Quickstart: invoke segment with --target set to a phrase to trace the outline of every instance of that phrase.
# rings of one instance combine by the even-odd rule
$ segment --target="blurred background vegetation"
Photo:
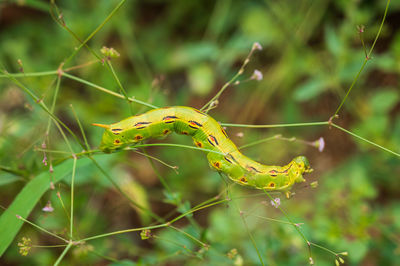
[[[325,121],[333,115],[366,57],[357,26],[365,25],[363,36],[366,47],[370,47],[377,33],[387,1],[304,0],[298,1],[244,1],[222,0],[213,1],[161,0],[137,1],[126,1],[105,25],[86,44],[98,54],[103,46],[114,47],[121,56],[112,60],[112,65],[128,95],[157,106],[185,105],[200,108],[235,74],[255,42],[259,42],[264,49],[254,54],[241,79],[249,78],[256,68],[263,73],[264,79],[229,87],[220,98],[218,107],[209,113],[219,121],[243,124],[269,124]],[[308,183],[295,186],[295,196],[288,200],[281,196],[281,205],[291,219],[299,223],[308,240],[336,252],[348,252],[345,265],[396,265],[400,260],[400,158],[328,126],[303,127],[269,129],[227,128],[228,134],[238,146],[278,134],[312,142],[321,137],[325,139],[325,149],[321,153],[316,148],[297,141],[274,140],[246,149],[245,154],[263,163],[283,165],[299,154],[307,155],[315,171],[306,177]],[[249,231],[266,265],[304,265],[308,263],[307,245],[292,226],[263,218],[286,220],[280,211],[270,205],[266,195],[252,189],[234,186],[230,194],[235,200],[207,208],[173,224],[211,247],[205,248],[178,231],[168,227],[152,231],[153,237],[143,241],[138,231],[94,240],[72,248],[60,265],[261,265]],[[174,217],[219,194],[226,186],[217,173],[210,170],[202,152],[173,147],[150,147],[145,151],[169,164],[179,166],[179,174],[155,161],[157,172],[166,179],[172,192],[166,192],[147,158],[132,152],[121,152],[110,155],[95,155],[95,159],[132,199],[161,217]],[[378,144],[398,152],[400,144],[400,62],[400,3],[392,1],[381,35],[372,56],[335,122],[347,129]],[[1,215],[28,182],[49,169],[43,163],[44,153],[37,150],[46,138],[48,115],[14,82],[3,75],[0,79],[0,192]],[[80,43],[50,16],[48,1],[32,0],[1,1],[0,6],[0,67],[11,73],[53,71],[75,51]],[[146,226],[155,221],[148,215],[134,208],[92,163],[77,167],[75,185],[75,232],[80,238],[123,229]],[[132,114],[126,101],[62,76],[54,113],[80,137],[80,131],[69,104],[72,104],[82,124],[92,149],[99,146],[102,129],[91,127],[91,123],[112,123]],[[86,1],[56,1],[64,22],[82,41],[94,31],[120,2],[116,0]],[[70,199],[70,174],[45,194],[27,218],[50,231],[68,237],[68,219],[57,196],[58,191],[68,211]],[[21,256],[17,243],[24,237],[30,238],[35,245],[57,245],[60,241],[25,224],[0,260],[1,265],[45,265],[55,263],[63,248],[32,248],[27,256]],[[67,73],[119,93],[120,89],[111,72],[84,46],[62,69],[88,64]],[[50,107],[53,99],[56,75],[22,77],[18,78]],[[52,126],[47,143],[47,149],[69,152],[68,147],[56,127]],[[312,246],[313,261],[318,265],[334,265],[335,255]],[[173,135],[161,141],[191,145],[191,139]],[[55,163],[66,154],[47,154],[48,163]],[[133,102],[134,113],[146,112],[147,108]],[[79,153],[83,149],[69,136],[74,151]],[[54,212],[41,211],[49,201]],[[314,180],[320,184],[315,190],[309,186]],[[246,214],[244,223],[238,210]]]

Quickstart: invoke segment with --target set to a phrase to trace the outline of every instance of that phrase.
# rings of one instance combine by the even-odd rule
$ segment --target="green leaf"
[[[0,256],[2,256],[5,251],[13,240],[22,226],[24,222],[16,217],[17,214],[26,219],[41,197],[50,187],[50,182],[56,183],[71,174],[73,161],[69,160],[55,167],[54,170],[53,177],[51,177],[49,172],[47,171],[40,174],[27,183],[25,187],[21,191],[0,218]],[[77,161],[77,168],[81,167],[90,163],[90,159],[84,158]]]
[[[325,90],[325,82],[323,79],[315,78],[316,79],[311,79],[302,84],[295,90],[294,95],[293,95],[295,100],[300,101],[306,101],[312,99]]]
[[[6,173],[7,174],[0,174],[0,186],[1,186],[18,181],[22,180],[22,178],[17,176]]]
[[[393,90],[383,90],[385,91],[380,91],[371,96],[370,103],[370,105],[374,114],[385,114],[393,108],[397,103],[399,99],[399,93]]]

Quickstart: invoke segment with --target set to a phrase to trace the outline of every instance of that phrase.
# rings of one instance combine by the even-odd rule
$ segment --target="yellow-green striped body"
[[[104,126],[106,129],[101,142],[100,149],[107,153],[127,145],[133,145],[139,142],[152,138],[162,137],[169,134],[173,131],[179,134],[190,135],[193,139],[196,146],[207,150],[207,157],[211,167],[218,171],[225,173],[232,180],[242,185],[246,185],[255,187],[259,189],[283,191],[289,195],[289,191],[293,184],[299,182],[304,182],[303,173],[312,172],[307,159],[303,156],[298,156],[285,166],[270,166],[261,164],[247,157],[240,153],[235,145],[228,137],[226,133],[216,120],[208,115],[190,107],[179,106],[177,107],[168,107],[155,109],[139,115],[130,117],[121,121],[108,126]]]

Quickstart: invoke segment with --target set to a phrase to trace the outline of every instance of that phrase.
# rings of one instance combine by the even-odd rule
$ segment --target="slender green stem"
[[[213,108],[213,103],[215,103],[228,86],[230,86],[239,76],[243,74],[245,68],[250,61],[250,59],[255,50],[259,49],[258,45],[253,44],[253,46],[246,58],[243,62],[242,65],[236,74],[226,83],[223,86],[212,99],[207,102],[200,110],[206,113]]]
[[[194,237],[190,234],[174,226],[170,225],[169,226],[169,227],[181,233],[182,234],[186,235],[187,237],[200,244],[200,246],[204,247],[209,246],[195,237]]]
[[[250,216],[257,217],[257,218],[273,222],[281,223],[284,224],[293,225],[293,224],[289,222],[276,219],[265,217],[253,214],[246,214],[246,216]],[[298,222],[297,224],[299,224]]]
[[[153,162],[148,155],[145,148],[143,148],[143,152],[146,157],[148,160],[152,168],[159,180],[163,186],[168,192],[170,195],[172,192],[172,191],[169,186],[165,179],[163,177],[159,172],[155,166]]]
[[[78,157],[74,156],[73,163],[72,173],[71,182],[71,203],[70,209],[71,207],[70,214],[70,238],[73,239],[73,234],[74,216],[74,185],[76,169],[77,158]]]
[[[79,240],[78,242],[80,242],[92,240],[109,236],[119,234],[131,232],[140,231],[148,229],[155,229],[160,228],[167,227],[191,213],[195,212],[199,210],[207,208],[227,201],[228,200],[219,200],[219,201],[197,207],[195,207],[188,211],[169,221],[169,222],[151,226],[121,230],[103,234],[90,237]]]
[[[390,0],[388,0],[386,6],[382,20],[380,26],[373,43],[361,67],[358,73],[354,79],[345,96],[341,102],[339,106],[332,117],[336,116],[342,107],[349,95],[354,86],[358,79],[366,64],[369,60],[376,43],[379,37],[384,24],[389,7],[390,3]]]
[[[57,70],[53,70],[55,71],[45,71],[41,72],[23,73],[16,73],[0,74],[0,78],[9,78],[10,76],[15,78],[22,77],[35,77],[42,76],[55,75],[58,73]]]
[[[278,206],[278,208],[281,212],[286,218],[289,222],[295,229],[300,235],[306,243],[307,245],[309,254],[309,258],[312,258],[311,247],[310,248],[310,243],[303,233],[299,228],[290,218],[283,209],[282,207]],[[265,190],[264,189],[265,194],[269,197],[271,201],[275,201],[274,200],[270,194]]]
[[[53,248],[66,247],[67,245],[68,244],[65,244],[61,245],[32,245],[32,247],[37,248]]]
[[[331,123],[332,126],[339,129],[344,132],[363,141],[368,143],[381,149],[394,155],[398,157],[400,157],[400,153],[395,152],[391,150],[373,142],[358,135],[337,125],[338,124]]]
[[[40,226],[35,224],[24,218],[18,215],[17,214],[17,218],[29,224],[43,232],[47,233],[48,234],[65,242],[68,243],[69,241],[49,231]]]
[[[275,139],[276,139],[281,135],[277,135],[270,137],[266,138],[256,141],[240,146],[238,149],[241,150],[248,147],[256,145],[262,143]]]
[[[152,238],[163,241],[170,243],[183,249],[188,252],[188,253],[193,255],[194,253],[193,251],[186,247],[186,245],[182,245],[181,243],[165,238],[154,235],[152,235]]]
[[[368,54],[368,56],[369,58],[371,54],[379,37],[381,32],[386,18],[390,3],[391,0],[388,0],[386,4],[385,10],[384,13],[379,29],[372,45]]]
[[[69,242],[65,249],[63,251],[58,258],[54,264],[54,266],[58,266],[59,264],[67,253],[72,246],[74,244],[71,242]]]
[[[272,128],[291,127],[310,126],[316,126],[327,125],[330,123],[327,121],[323,121],[319,122],[315,122],[297,123],[277,124],[265,125],[258,125],[242,124],[222,123],[221,122],[221,126],[230,127],[235,127],[254,128]]]
[[[163,219],[159,216],[131,199],[120,187],[113,179],[99,164],[92,156],[88,156],[89,160],[90,158],[94,164],[102,173],[114,186],[126,199],[128,199],[131,204],[143,211],[150,216],[159,221],[163,221]]]
[[[114,69],[110,60],[106,60],[107,64],[109,67],[112,74],[118,85],[120,89],[120,90],[125,97],[126,100],[129,106],[131,113],[131,115],[134,115],[134,112],[130,101],[126,91],[122,85]]]
[[[309,244],[323,250],[336,256],[340,255],[339,254],[325,247],[324,247],[312,242],[309,242]]]
[[[333,116],[333,117],[336,116],[342,107],[349,95],[354,86],[362,72],[365,66],[369,59],[370,58],[365,58],[365,59],[360,69],[352,83],[349,88],[345,96],[341,102],[339,106],[335,112]]]
[[[206,152],[210,152],[223,155],[225,154],[220,152],[208,149],[202,148],[186,145],[181,144],[163,143],[151,143],[149,144],[143,144],[135,145],[134,148],[146,147],[153,146],[160,146],[175,147],[186,148],[191,149],[198,150]],[[125,148],[125,150],[129,150],[132,148]]]
[[[171,224],[181,219],[189,214],[193,213],[199,210],[200,210],[216,205],[220,204],[229,200],[225,199],[222,199],[224,200],[221,200],[208,204],[193,208],[190,210],[180,215],[168,222],[168,224]]]
[[[255,249],[259,259],[260,263],[264,266],[264,263],[261,254],[259,250],[256,242],[249,228],[246,220],[243,214],[244,214],[240,209],[240,208],[236,202],[234,201],[232,201],[235,207],[239,213],[239,217],[240,216],[245,227],[247,233],[251,241],[253,246]],[[230,194],[230,190],[228,190],[228,194],[227,192],[229,198],[232,198]]]
[[[177,173],[178,173],[177,168],[179,167],[170,165],[158,158],[150,155],[146,153],[143,153],[139,151],[134,150],[132,151],[138,154],[142,155],[153,160],[157,161],[162,164],[172,169]]]
[[[56,18],[54,18],[59,24],[71,34],[74,38],[80,42],[80,44],[78,48],[74,49],[74,52],[65,60],[65,64],[67,64],[80,50],[83,46],[87,47],[92,53],[93,54],[98,58],[100,58],[87,44],[88,41],[103,28],[103,27],[115,14],[124,3],[127,0],[121,0],[119,3],[104,20],[84,41],[81,41],[75,33],[71,30],[64,24],[60,23],[60,21]],[[55,3],[55,0],[51,0],[51,3],[58,13],[58,9]],[[59,16],[61,14],[56,14]]]
[[[20,170],[10,168],[9,166],[0,165],[0,171],[2,171],[10,173],[17,176],[27,177],[28,175],[29,174],[25,172]]]
[[[68,212],[62,199],[61,196],[60,192],[58,190],[57,195],[59,200],[61,204],[65,214],[66,214],[66,215],[68,219],[68,221],[71,221],[71,218]]]
[[[62,75],[66,77],[79,82],[87,85],[92,87],[109,94],[122,99],[126,99],[126,97],[125,96],[118,93],[112,91],[100,86],[85,80],[69,74],[64,72],[63,73]],[[128,99],[129,101],[137,103],[154,109],[154,108],[158,108],[158,107],[140,100],[130,97],[128,97]]]
[[[126,233],[132,232],[136,232],[138,231],[155,229],[165,227],[169,224],[166,223],[164,223],[162,224],[144,227],[136,228],[129,229],[116,231],[108,233],[98,235],[86,238],[79,240],[81,242],[92,240],[109,236]]]
[[[50,112],[53,113],[54,113],[56,103],[61,81],[61,77],[59,76],[58,75],[56,83],[55,90],[52,103],[50,108]],[[50,131],[51,121],[52,120],[51,117],[49,117],[48,122],[46,133],[46,135],[48,135]]]
[[[8,75],[7,71],[0,70],[3,74],[5,74],[12,80],[32,98],[48,115],[50,115],[55,122],[56,126],[60,129],[60,125],[66,129],[75,139],[82,147],[84,147],[82,143],[79,139],[70,128],[65,125],[62,121],[51,112],[43,102],[43,101],[36,96],[33,92],[19,81],[13,77]],[[72,149],[62,130],[60,132],[66,140],[66,142],[72,152]]]
[[[212,103],[216,101],[229,85],[231,85],[242,73],[237,72],[232,78],[232,79],[225,83],[218,93],[201,108],[200,111],[202,111],[206,113],[211,109],[212,105]]]
[[[81,132],[82,136],[84,140],[85,145],[87,150],[90,150],[90,147],[88,143],[87,138],[82,125],[78,116],[77,115],[75,110],[72,104],[70,104],[70,107],[73,113],[75,120],[76,120]]]

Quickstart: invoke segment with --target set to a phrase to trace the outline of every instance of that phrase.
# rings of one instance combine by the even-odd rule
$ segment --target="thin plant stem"
[[[121,0],[118,4],[110,13],[98,27],[83,41],[82,41],[77,37],[75,33],[68,28],[65,23],[60,22],[58,18],[56,18],[52,12],[51,13],[56,22],[58,23],[64,28],[80,42],[80,46],[76,48],[73,52],[64,62],[66,64],[78,53],[83,46],[86,46],[94,55],[100,59],[92,50],[87,44],[88,41],[103,28],[103,27],[115,14],[124,3],[127,0]],[[60,13],[56,4],[55,5],[55,0],[51,0],[51,6],[55,9],[58,14],[58,17],[60,16]]]
[[[377,41],[379,37],[385,21],[389,7],[390,3],[390,0],[388,0],[386,6],[379,29],[376,35],[373,43],[358,73],[354,79],[347,92],[345,96],[341,102],[339,106],[332,117],[335,117],[339,112],[349,95],[354,86],[358,79],[366,64],[370,59],[370,57]]]
[[[180,144],[166,143],[150,143],[148,144],[143,144],[135,145],[134,148],[146,147],[155,146],[160,146],[175,147],[191,149],[198,150],[206,152],[210,152],[223,155],[225,154],[221,152],[208,149],[192,146]],[[126,148],[126,150],[130,150],[130,148]]]
[[[71,221],[71,218],[67,210],[61,197],[61,195],[59,191],[58,190],[57,195],[64,211],[68,219],[68,221]]]
[[[155,229],[165,227],[167,226],[167,223],[162,223],[164,224],[161,224],[150,226],[135,228],[123,230],[116,231],[112,232],[89,237],[79,240],[79,242],[85,242],[91,240],[97,239],[114,235],[132,232],[136,232],[138,231]]]
[[[274,135],[276,136],[269,137],[256,141],[240,146],[238,149],[241,150],[248,147],[256,145],[262,143],[270,141],[276,139],[277,139],[282,135]]]
[[[67,253],[72,246],[73,244],[73,242],[69,242],[65,249],[63,251],[58,258],[54,264],[54,266],[58,266],[59,264]]]
[[[78,116],[77,115],[75,110],[72,104],[70,104],[70,107],[73,113],[75,119],[80,129],[82,136],[84,140],[85,145],[87,150],[90,150],[90,147],[88,143],[87,138],[82,125]]]
[[[120,187],[113,179],[100,165],[92,156],[88,156],[88,158],[92,160],[92,161],[95,165],[102,173],[114,186],[125,198],[129,200],[129,202],[153,218],[159,221],[163,221],[163,219],[159,216],[141,205],[131,199]]]
[[[316,126],[327,125],[330,123],[327,121],[322,121],[320,122],[316,122],[296,123],[279,124],[263,125],[258,125],[242,124],[222,123],[221,122],[221,126],[230,127],[234,127],[253,128],[274,128],[289,127],[293,127],[312,126]]]
[[[131,115],[134,115],[134,112],[132,107],[131,102],[128,96],[126,91],[122,85],[112,65],[111,60],[106,60],[107,64],[109,67],[113,76],[117,83],[120,89],[120,90],[125,97],[126,100],[129,106],[131,113]]]
[[[32,245],[32,247],[37,248],[53,248],[66,247],[67,245],[68,244],[65,244],[61,245]]]
[[[310,245],[310,243],[306,237],[296,224],[293,222],[283,209],[282,207],[278,206],[278,208],[281,212],[286,218],[289,222],[295,229],[300,235],[307,244],[309,254],[309,258],[310,260],[312,259],[312,255]],[[264,189],[265,194],[269,197],[271,201],[275,201],[274,200],[270,194],[265,190]]]
[[[77,77],[64,72],[63,73],[62,75],[66,77],[79,82],[87,85],[92,87],[109,94],[122,99],[125,99],[125,96],[107,89],[105,88],[90,82]],[[129,101],[137,103],[154,109],[158,107],[140,100],[130,97],[128,97],[128,99]]]
[[[244,225],[247,233],[251,241],[253,246],[255,249],[259,259],[260,263],[264,266],[264,263],[261,254],[259,250],[256,242],[249,228],[246,220],[244,216],[243,217],[243,213],[240,209],[240,208],[235,201],[232,201],[235,207],[239,213],[240,218],[241,218]],[[231,194],[229,188],[228,191],[228,197],[231,198]]]
[[[57,70],[52,70],[54,71],[44,71],[40,72],[24,73],[14,73],[0,74],[0,78],[6,78],[10,77],[10,76],[15,78],[22,77],[35,77],[44,76],[55,75],[58,73]]]
[[[158,158],[150,155],[146,153],[142,153],[142,152],[135,150],[131,150],[134,152],[143,156],[147,157],[160,163],[172,169],[178,174],[177,166],[174,166],[170,165]]]
[[[74,215],[74,185],[76,169],[77,158],[78,157],[74,156],[73,163],[72,171],[71,184],[71,194],[70,219],[70,238],[73,239],[73,233]]]
[[[379,148],[394,155],[398,157],[400,157],[400,153],[395,152],[376,143],[362,137],[350,131],[343,128],[336,124],[332,123],[331,124],[332,126],[348,134],[361,140]]]
[[[250,59],[255,50],[259,49],[259,43],[257,46],[256,43],[255,43],[246,58],[243,62],[242,65],[236,74],[226,83],[223,86],[212,99],[207,102],[200,110],[206,113],[213,108],[213,103],[215,103],[226,89],[227,88],[241,75],[243,74],[245,68],[250,61]]]
[[[35,224],[24,218],[19,215],[17,215],[17,218],[25,222],[45,233],[61,240],[64,242],[69,243],[69,241],[51,232],[36,224]]]
[[[248,216],[257,217],[257,218],[269,221],[274,222],[290,225],[294,225],[292,223],[285,221],[284,221],[277,219],[270,218],[257,215],[253,214],[246,214],[246,216]],[[295,223],[298,224],[302,224],[300,223]]]
[[[168,227],[173,229],[177,231],[191,239],[199,244],[203,247],[207,247],[208,245],[194,237],[190,234],[172,225],[169,225]]]

